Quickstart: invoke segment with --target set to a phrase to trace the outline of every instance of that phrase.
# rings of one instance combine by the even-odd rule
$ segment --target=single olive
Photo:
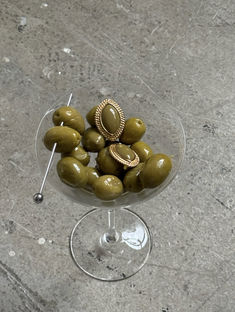
[[[106,174],[110,174],[113,175],[118,176],[122,173],[123,169],[123,165],[113,158],[110,153],[108,147],[106,147],[100,150],[96,159],[97,165],[99,170]]]
[[[97,104],[96,106],[95,106],[87,113],[86,118],[89,124],[93,127],[95,127],[96,123],[95,122],[95,113],[98,106]]]
[[[73,187],[82,187],[86,186],[88,179],[88,177],[86,171],[86,167],[83,166],[81,162],[72,157],[63,157],[57,164],[57,171],[61,181]]]
[[[166,179],[170,172],[172,167],[172,163],[170,158],[167,155],[163,154],[154,154],[145,162],[142,170],[141,171],[139,175],[141,181],[146,188],[153,188],[158,186]]]
[[[103,200],[111,200],[115,199],[120,196],[123,192],[123,185],[120,179],[115,176],[111,175],[103,175],[97,179],[93,185],[95,195],[99,198]]]
[[[62,121],[63,122],[65,123],[62,125],[70,127],[76,130],[81,134],[83,134],[85,129],[85,125],[84,120],[80,113],[74,108],[70,106],[62,106],[54,112],[53,117],[53,121],[56,126],[60,125]]]
[[[95,182],[100,176],[100,174],[98,170],[92,167],[86,167],[86,170],[88,178],[87,185],[92,186],[93,186],[93,185]]]
[[[126,191],[135,192],[140,192],[144,187],[142,182],[140,181],[139,176],[140,173],[144,165],[144,163],[139,163],[137,166],[129,170],[126,174],[123,180],[123,183]]]
[[[66,153],[62,154],[62,157],[69,157],[69,156],[74,158],[81,162],[84,166],[88,165],[88,164],[90,160],[90,156],[87,151],[86,151],[80,146],[76,146],[70,153]]]
[[[46,133],[44,137],[44,143],[46,147],[50,150],[52,150],[55,142],[56,144],[57,142],[56,150],[54,151],[58,152],[63,153],[68,153],[74,149],[77,145],[79,145],[81,138],[80,133],[75,130],[69,127],[65,126],[56,126],[54,127],[49,129]]]
[[[105,140],[103,136],[98,132],[96,128],[91,127],[91,128],[86,129],[82,138],[82,143],[84,148],[89,151],[92,152],[97,152],[101,150],[105,145]]]
[[[135,151],[139,157],[140,158],[140,162],[144,162],[145,161],[153,155],[153,151],[152,150],[148,144],[142,141],[139,141],[131,145],[131,149]]]
[[[144,134],[146,130],[146,127],[144,123],[141,119],[132,117],[125,122],[125,126],[120,138],[120,141],[125,144],[132,144],[140,140],[141,138]]]

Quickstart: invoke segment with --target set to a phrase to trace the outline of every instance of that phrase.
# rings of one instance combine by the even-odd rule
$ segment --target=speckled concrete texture
[[[0,212],[1,224],[0,247],[0,312],[99,312],[233,312],[235,308],[235,260],[234,217],[235,203],[234,192],[235,84],[235,2],[230,0],[193,1],[187,0],[84,0],[76,1],[0,0],[0,98],[1,114],[0,118],[1,156]],[[38,190],[41,179],[34,151],[34,138],[37,126],[43,113],[60,98],[87,82],[93,79],[100,80],[100,99],[105,96],[107,81],[112,77],[118,82],[127,80],[126,75],[134,76],[145,90],[171,106],[180,116],[186,132],[187,149],[184,164],[177,178],[158,196],[135,210],[146,220],[152,232],[154,245],[149,261],[139,273],[127,280],[115,283],[100,282],[88,277],[75,266],[70,256],[68,245],[70,231],[77,221],[89,209],[71,202],[54,190],[49,184],[45,187],[46,199],[40,206],[32,203],[32,194]],[[138,86],[131,96],[138,95]]]

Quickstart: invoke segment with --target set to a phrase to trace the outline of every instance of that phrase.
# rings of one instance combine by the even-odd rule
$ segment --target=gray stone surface
[[[235,306],[234,213],[235,207],[234,188],[235,82],[234,72],[235,58],[235,2],[220,0],[203,1],[161,0],[132,1],[128,0],[86,0],[76,1],[0,0],[0,84],[1,88],[0,103],[1,170],[0,205],[1,230],[0,241],[0,312],[24,311],[59,312],[121,311],[126,312],[205,312],[233,312]],[[149,261],[141,271],[130,279],[116,283],[103,283],[90,278],[77,269],[71,259],[68,248],[68,238],[73,225],[87,211],[86,207],[70,202],[47,184],[45,192],[48,197],[41,206],[32,204],[32,194],[36,191],[41,180],[34,152],[34,135],[41,116],[57,99],[73,90],[76,96],[76,87],[93,79],[100,79],[100,99],[105,93],[106,79],[116,79],[116,83],[125,81],[127,73],[158,98],[173,106],[180,116],[186,131],[187,149],[184,165],[176,179],[158,197],[135,209],[147,222],[153,234],[154,247]],[[138,93],[137,86],[134,95]]]

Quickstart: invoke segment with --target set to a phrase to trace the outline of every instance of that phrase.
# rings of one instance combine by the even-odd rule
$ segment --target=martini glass
[[[99,104],[104,98],[111,98],[119,104],[124,112],[126,119],[133,117],[139,117],[145,122],[147,129],[142,140],[149,144],[155,153],[163,153],[169,155],[172,159],[172,169],[164,182],[158,187],[151,189],[145,189],[138,193],[125,192],[119,198],[109,201],[105,201],[98,198],[91,192],[85,189],[69,187],[61,182],[56,171],[56,165],[61,156],[56,152],[47,178],[50,184],[57,190],[72,200],[91,209],[75,224],[70,237],[70,251],[75,264],[88,275],[94,278],[105,281],[115,281],[127,278],[138,272],[145,264],[151,251],[152,245],[150,230],[143,219],[133,211],[136,206],[158,195],[175,177],[181,165],[184,156],[185,146],[185,137],[183,128],[179,119],[172,109],[152,95],[145,91],[137,93],[131,90],[127,92],[121,86],[117,87],[113,86],[110,89],[110,83],[99,81],[91,81],[76,90],[72,104],[84,117],[93,106]],[[50,153],[43,144],[43,138],[47,130],[53,126],[52,119],[53,112],[59,107],[67,104],[59,99],[56,106],[48,110],[40,121],[36,136],[36,150],[37,158],[42,174],[45,172]],[[95,166],[96,153],[90,153],[91,159],[89,166]]]

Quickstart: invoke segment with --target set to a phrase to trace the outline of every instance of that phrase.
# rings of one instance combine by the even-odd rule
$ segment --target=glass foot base
[[[105,231],[108,224],[108,209],[94,209],[82,217],[75,226],[71,234],[70,241],[70,248],[72,256],[77,266],[88,275],[94,278],[105,281],[115,281],[125,279],[133,275],[139,271],[147,261],[152,246],[150,233],[148,228],[144,221],[136,214],[127,209],[115,209],[115,216],[116,232],[114,238],[109,236]]]

